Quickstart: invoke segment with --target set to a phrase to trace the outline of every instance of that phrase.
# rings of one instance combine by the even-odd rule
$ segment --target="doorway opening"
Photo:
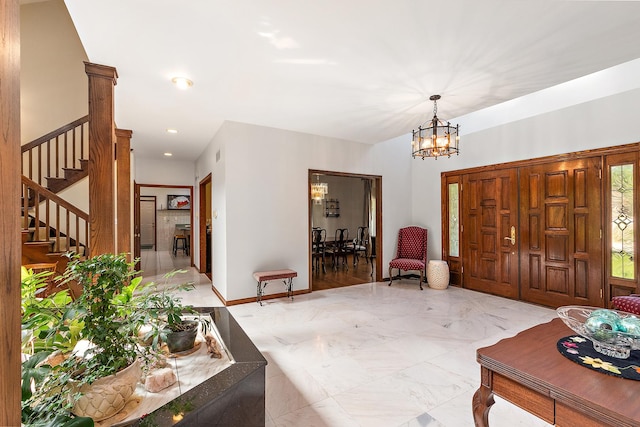
[[[145,277],[152,276],[161,276],[173,270],[182,269],[193,266],[193,240],[191,234],[191,225],[193,221],[193,210],[191,204],[193,197],[193,186],[149,184],[139,184],[134,182],[134,257],[139,260],[136,268],[144,273]],[[176,235],[184,236],[184,240],[180,240],[176,251]]]
[[[381,280],[381,252],[382,244],[381,199],[381,176],[354,174],[316,170],[309,170],[309,267],[312,291],[372,282]],[[320,198],[311,193],[311,185],[318,183],[327,184],[326,192]]]
[[[210,174],[199,183],[199,198],[200,202],[199,211],[199,230],[205,230],[205,232],[200,232],[199,238],[200,256],[200,273],[206,274],[208,278],[213,281],[212,276],[212,200],[212,175]]]

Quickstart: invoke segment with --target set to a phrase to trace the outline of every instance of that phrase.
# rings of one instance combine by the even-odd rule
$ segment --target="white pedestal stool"
[[[448,265],[446,261],[438,260],[431,260],[428,262],[427,273],[427,278],[428,284],[430,288],[442,290],[447,288],[449,284],[450,274]]]

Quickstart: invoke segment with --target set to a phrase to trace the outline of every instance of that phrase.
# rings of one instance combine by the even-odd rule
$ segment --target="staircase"
[[[77,182],[88,175],[88,128],[89,116],[85,116],[22,146],[22,175],[53,192],[57,193]]]
[[[131,252],[131,203],[130,142],[132,131],[116,128],[114,118],[114,89],[117,79],[117,70],[112,67],[88,62],[84,62],[89,88],[88,115],[76,120],[29,143],[22,146],[21,210],[22,214],[22,264],[55,263],[57,272],[64,272],[68,259],[63,255],[72,251],[82,257],[118,251]],[[87,200],[87,210],[91,209],[91,222],[87,213],[70,202],[71,198],[75,200]],[[85,188],[76,184],[83,179],[89,180],[87,194],[81,194],[81,199],[75,197]]]
[[[57,263],[56,270],[61,273],[66,267],[68,259],[64,254],[71,252],[84,256],[88,254],[89,238],[89,215],[57,194],[75,183],[88,176],[88,161],[83,158],[88,156],[88,115],[22,146],[22,189],[21,194],[22,264]]]

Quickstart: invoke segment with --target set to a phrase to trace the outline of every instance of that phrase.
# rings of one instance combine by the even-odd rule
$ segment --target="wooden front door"
[[[464,259],[463,281],[466,288],[515,299],[519,298],[518,285],[518,253],[517,249],[518,221],[518,195],[517,170],[513,168],[467,174],[463,176],[462,249]],[[511,240],[512,234],[515,239]]]
[[[595,157],[524,167],[520,169],[520,202],[521,298],[526,301],[550,306],[577,305],[603,306],[602,283],[602,273],[601,212],[602,206],[600,176],[601,162],[600,157]]]

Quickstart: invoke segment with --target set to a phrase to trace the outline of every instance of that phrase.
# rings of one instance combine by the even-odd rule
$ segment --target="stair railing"
[[[89,116],[87,115],[22,146],[22,174],[43,187],[48,187],[46,177],[60,178],[64,177],[64,168],[81,168],[80,159],[87,159],[89,154],[89,133],[88,128]]]
[[[89,215],[32,180],[22,175],[22,227],[33,231],[33,240],[40,240],[44,236],[48,241],[53,242],[52,252],[65,252],[72,251],[81,255],[89,254]]]

